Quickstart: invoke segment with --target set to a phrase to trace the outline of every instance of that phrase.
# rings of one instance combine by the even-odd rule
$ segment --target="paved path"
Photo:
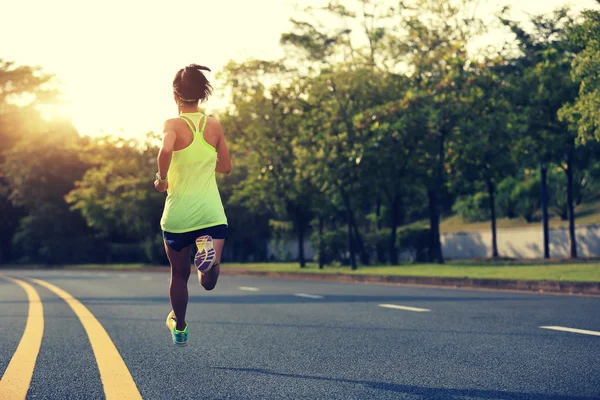
[[[349,284],[223,276],[214,292],[206,292],[195,282],[190,282],[189,347],[174,347],[163,321],[170,309],[167,296],[168,274],[131,272],[0,270],[0,399],[34,399],[346,399],[600,399],[600,298]]]

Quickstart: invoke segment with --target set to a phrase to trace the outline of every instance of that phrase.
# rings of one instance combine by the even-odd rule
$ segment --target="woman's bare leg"
[[[220,272],[220,264],[221,256],[225,241],[225,239],[212,239],[213,245],[215,252],[215,262],[212,268],[208,272],[202,273],[198,270],[198,277],[201,285],[208,291],[215,289]]]
[[[188,289],[187,285],[191,270],[191,264],[190,259],[191,255],[191,251],[190,247],[185,248],[179,252],[170,249],[165,242],[165,250],[171,266],[171,277],[169,289],[170,302],[176,318],[176,329],[181,331],[185,329],[186,324],[185,319],[188,300]]]

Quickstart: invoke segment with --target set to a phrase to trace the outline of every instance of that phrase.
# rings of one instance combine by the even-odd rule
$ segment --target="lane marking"
[[[307,298],[314,299],[322,299],[323,297],[324,296],[310,294],[300,293],[294,293],[294,296]]]
[[[87,334],[96,359],[101,379],[104,389],[106,400],[136,399],[142,399],[137,387],[129,371],[122,358],[107,332],[101,324],[89,310],[69,293],[54,285],[44,281],[31,278],[33,282],[48,289],[60,297],[68,304],[79,319]]]
[[[35,288],[26,282],[0,274],[1,278],[12,282],[20,286],[26,292],[29,304],[27,318],[25,328],[22,337],[14,354],[4,374],[0,379],[0,399],[25,399],[30,385],[43,336],[44,324],[43,305],[39,296]]]
[[[583,334],[598,336],[600,336],[600,332],[587,330],[578,329],[565,327],[557,326],[540,326],[540,328],[545,329],[552,330],[569,332]]]
[[[128,274],[124,274],[122,273],[117,275],[121,278],[127,278],[128,276]]]
[[[431,310],[430,309],[411,307],[398,305],[390,304],[379,304],[379,307],[386,308],[403,310],[417,312],[430,312]]]
[[[142,277],[141,279],[145,281],[149,281],[153,279],[152,278],[148,276],[142,276]]]
[[[261,290],[258,288],[252,287],[248,287],[242,286],[237,288],[242,291],[246,291],[255,292]]]

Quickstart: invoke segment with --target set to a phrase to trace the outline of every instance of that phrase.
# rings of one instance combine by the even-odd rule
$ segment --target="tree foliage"
[[[376,261],[396,264],[406,250],[417,261],[442,261],[440,219],[456,212],[469,221],[491,220],[492,237],[496,237],[496,218],[520,218],[536,224],[547,210],[570,222],[571,256],[577,256],[574,207],[600,195],[599,151],[600,13],[586,10],[579,19],[564,8],[547,15],[531,16],[527,23],[512,21],[504,11],[498,18],[516,38],[502,48],[471,53],[469,44],[487,28],[474,15],[477,1],[411,0],[393,4],[382,0],[352,0],[308,8],[292,20],[292,29],[279,38],[287,56],[280,60],[248,60],[229,63],[218,78],[230,95],[230,107],[217,115],[226,131],[234,166],[232,175],[217,178],[231,229],[224,257],[235,261],[267,260],[266,240],[276,241],[284,254],[297,253],[300,266],[305,266],[304,240],[310,240],[322,266],[340,262],[355,268]],[[38,68],[0,62],[0,261],[42,262],[141,261],[164,264],[159,222],[165,196],[152,190],[158,139],[152,132],[139,141],[110,136],[82,138],[68,121],[43,119],[41,108],[60,99],[54,78]],[[290,251],[286,244],[293,239],[298,243],[297,251]],[[494,241],[492,256],[501,256]],[[547,186],[550,197],[540,194]]]

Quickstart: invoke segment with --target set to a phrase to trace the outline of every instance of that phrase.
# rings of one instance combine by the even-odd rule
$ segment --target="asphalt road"
[[[194,281],[190,281],[189,344],[186,348],[175,348],[163,321],[170,310],[167,293],[168,277],[165,273],[128,272],[0,270],[0,394],[0,398],[57,399],[243,399],[582,399],[600,398],[600,298],[337,283],[222,276],[215,292],[206,292]],[[16,281],[6,280],[4,275],[26,282],[40,298],[44,314],[35,308],[41,304]],[[41,347],[35,338],[42,323]],[[49,287],[62,289],[62,298]],[[563,331],[554,329],[577,329],[585,331]]]

